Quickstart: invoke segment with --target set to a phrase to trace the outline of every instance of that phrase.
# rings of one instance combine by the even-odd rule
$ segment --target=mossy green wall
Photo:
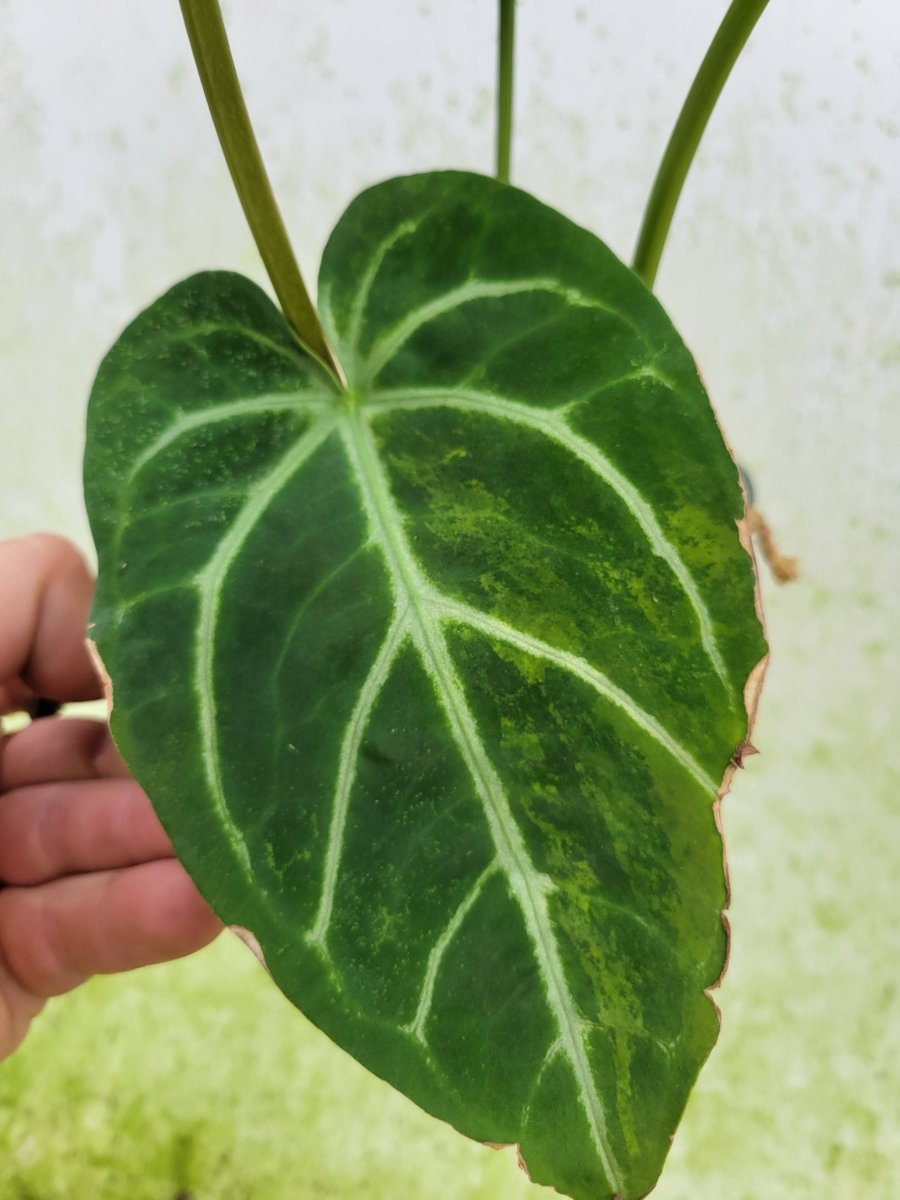
[[[754,741],[762,753],[740,775],[723,811],[733,887],[731,968],[720,994],[724,1033],[692,1100],[657,1195],[661,1200],[891,1200],[900,1168],[900,923],[893,918],[900,902],[900,548],[900,404],[900,37],[894,0],[771,5],[724,97],[682,201],[657,288],[696,353],[729,437],[785,550],[801,557],[801,580],[785,589],[762,580],[774,657]],[[479,1149],[423,1116],[335,1050],[281,999],[243,948],[226,937],[196,959],[93,985],[50,1006],[25,1048],[0,1069],[0,1198],[219,1198],[506,1200],[534,1195],[509,1154]],[[176,5],[41,6],[0,2],[0,273],[2,536],[51,527],[89,546],[80,500],[79,463],[84,402],[98,358],[133,313],[176,279],[206,266],[232,267],[262,278],[190,71]],[[226,8],[265,151],[309,278],[331,223],[360,186],[394,173],[440,166],[491,167],[492,7],[481,0],[364,5],[337,0],[316,7],[235,0]],[[523,1],[515,179],[629,253],[655,162],[694,65],[724,6],[719,0],[598,6]]]

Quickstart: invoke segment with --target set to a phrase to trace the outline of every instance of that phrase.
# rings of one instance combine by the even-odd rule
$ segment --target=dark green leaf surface
[[[281,317],[254,284],[231,274],[200,275],[174,288],[128,328],[100,368],[90,407],[85,487],[101,565],[93,632],[115,687],[114,734],[200,887],[224,919],[256,934],[276,982],[335,1041],[427,1109],[484,1142],[517,1143],[531,1176],[582,1200],[640,1196],[654,1184],[695,1076],[717,1035],[717,1014],[705,993],[723,969],[725,882],[713,800],[734,749],[747,733],[743,684],[765,650],[755,610],[752,566],[735,529],[743,511],[738,479],[689,355],[653,296],[597,239],[523,193],[474,175],[443,173],[390,181],[359,196],[340,222],[324,254],[320,280],[321,313],[347,380],[343,390],[298,349]]]

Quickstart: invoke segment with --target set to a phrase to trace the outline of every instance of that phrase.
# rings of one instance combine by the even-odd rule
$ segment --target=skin
[[[47,717],[0,741],[0,1060],[13,1052],[48,999],[75,988],[95,974],[115,973],[184,956],[207,945],[222,928],[183,870],[144,793],[129,776],[103,722]],[[83,640],[94,584],[80,553],[62,539],[42,534],[0,544],[0,714],[32,708],[37,697],[62,702],[99,698],[103,691]]]

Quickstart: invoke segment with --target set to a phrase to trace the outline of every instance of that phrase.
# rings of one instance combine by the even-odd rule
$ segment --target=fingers
[[[45,998],[70,990],[94,974],[117,972],[186,955],[210,942],[222,928],[179,863],[144,794],[128,777],[104,724],[98,722],[52,719],[39,721],[0,743],[0,878],[7,886],[0,888],[0,1058],[21,1039],[28,1023]],[[46,534],[0,544],[0,714],[28,705],[37,698],[61,702],[98,698],[103,690],[83,639],[94,587],[85,562],[69,543]]]
[[[5,694],[0,698],[8,709],[15,701],[15,694],[22,682],[37,695],[60,701],[98,698],[102,690],[85,644],[85,630],[93,592],[93,583],[84,560],[71,544],[53,535],[40,534],[0,544],[0,613],[4,622],[0,639],[0,680]]]
[[[125,778],[128,772],[117,752],[107,726],[100,721],[71,718],[49,718],[34,722],[20,732],[10,736],[5,742],[0,762],[0,792],[44,782],[112,777]]]
[[[50,997],[70,990],[96,974],[114,973],[181,957],[200,949],[214,939],[222,927],[176,859],[166,859],[120,870],[80,875],[33,888],[8,888],[0,892],[0,946],[7,968],[22,989],[38,997]]]
[[[15,1050],[25,1037],[31,1022],[44,1006],[45,1000],[26,991],[10,971],[5,961],[0,942],[0,1060],[4,1059]]]
[[[0,879],[8,885],[26,886],[37,885],[71,874],[119,868],[173,856],[172,847],[143,791],[132,780],[97,780],[48,784],[15,790],[0,800]]]

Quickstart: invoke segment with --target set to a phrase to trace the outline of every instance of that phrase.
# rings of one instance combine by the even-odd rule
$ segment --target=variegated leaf
[[[717,1015],[706,993],[724,966],[726,886],[713,802],[733,752],[747,732],[743,685],[763,653],[750,560],[737,535],[743,507],[738,478],[689,355],[655,298],[597,239],[521,192],[469,174],[442,173],[389,181],[354,200],[326,247],[320,278],[320,309],[345,377],[341,386],[300,350],[278,312],[254,285],[236,275],[202,274],[176,287],[134,322],[103,362],[91,401],[85,487],[101,565],[93,632],[115,686],[114,734],[201,889],[225,920],[253,931],[277,983],[334,1040],[433,1113],[482,1141],[517,1144],[531,1176],[582,1200],[643,1195],[655,1182],[693,1081],[717,1034]]]

